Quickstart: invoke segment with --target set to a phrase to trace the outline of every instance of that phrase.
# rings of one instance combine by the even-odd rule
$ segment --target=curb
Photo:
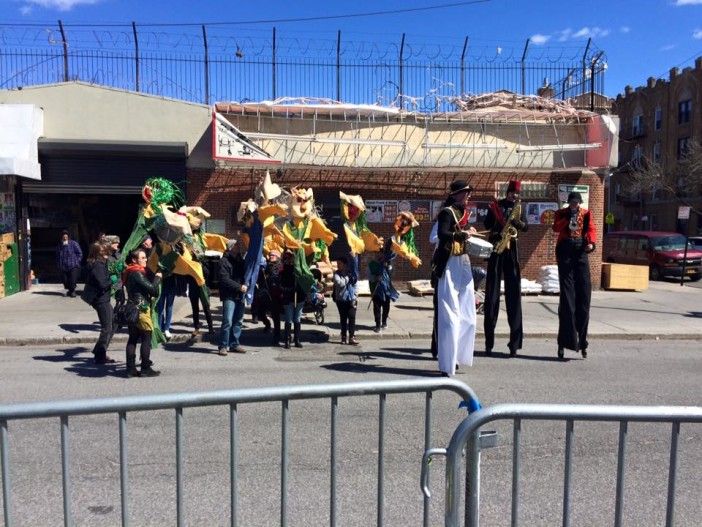
[[[94,344],[97,338],[96,336],[72,336],[13,338],[0,338],[0,347],[19,346],[32,346],[75,344]],[[588,335],[589,339],[618,340],[699,340],[699,333],[670,334],[648,333],[601,333]],[[426,340],[431,338],[431,332],[388,332],[377,334],[368,330],[357,332],[358,337],[364,340]],[[534,338],[557,339],[557,332],[528,332],[523,334],[525,339]],[[176,334],[167,344],[182,344],[190,342],[193,338],[188,334]],[[126,343],[128,339],[127,334],[119,334],[112,338],[112,343]],[[499,338],[509,338],[509,332],[498,333],[494,337]],[[484,337],[483,332],[476,332],[476,339]],[[205,337],[197,341],[208,343],[205,333]],[[332,338],[332,333],[328,331],[322,331]]]

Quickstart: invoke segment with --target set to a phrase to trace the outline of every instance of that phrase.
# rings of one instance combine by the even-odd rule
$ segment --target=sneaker
[[[387,323],[383,323],[381,327],[383,329],[387,329]]]
[[[141,374],[140,374],[139,370],[135,367],[131,368],[126,369],[126,377],[129,378],[140,377]]]
[[[347,337],[344,335],[342,335],[341,338],[341,344],[346,344],[347,342]]]
[[[149,367],[141,369],[140,376],[145,377],[156,377],[160,375],[160,371],[159,371],[152,369],[149,365]]]
[[[381,327],[379,326],[375,326],[373,330],[374,333],[380,333],[381,329]]]
[[[172,333],[168,330],[167,329],[164,333],[164,335],[169,341],[172,337]]]
[[[235,346],[237,347],[231,347],[229,351],[232,353],[243,354],[247,353],[246,349],[245,349],[240,346]]]
[[[349,345],[358,345],[359,343],[359,341],[354,337],[356,336],[351,336],[349,339]]]
[[[226,356],[228,354],[227,349],[222,347],[223,348],[219,348],[218,353],[218,355],[222,356]]]
[[[582,358],[587,358],[587,351],[586,349],[582,349],[581,352]]]

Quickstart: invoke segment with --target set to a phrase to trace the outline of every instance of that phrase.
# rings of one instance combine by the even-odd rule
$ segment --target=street
[[[3,370],[0,397],[2,403],[271,386],[385,380],[436,374],[426,340],[373,340],[356,348],[332,343],[309,344],[299,351],[250,346],[247,355],[216,356],[213,345],[175,345],[152,356],[163,375],[154,379],[123,379],[122,365],[104,370],[91,365],[88,345],[2,348]],[[541,402],[652,405],[701,405],[699,342],[668,340],[592,340],[586,361],[572,352],[563,363],[556,360],[554,340],[532,338],[519,358],[510,359],[500,353],[488,358],[479,353],[472,368],[461,369],[456,378],[472,386],[485,406],[505,402]],[[62,518],[60,439],[58,419],[9,423],[13,511],[18,525],[61,525]],[[223,525],[229,522],[229,424],[227,407],[184,410],[186,525]],[[170,410],[129,414],[130,517],[134,525],[172,525],[175,521],[174,415]],[[71,418],[73,509],[77,525],[119,525],[119,467],[117,417],[107,415]],[[324,525],[329,523],[329,401],[291,401],[290,420],[289,525]],[[344,398],[339,402],[338,499],[339,524],[364,526],[376,523],[377,397]],[[240,522],[247,526],[279,524],[280,403],[242,405],[240,412]],[[388,396],[386,423],[385,519],[387,525],[420,525],[422,516],[419,473],[423,444],[424,397],[420,395]],[[572,525],[611,525],[614,512],[618,424],[575,423],[572,507]],[[524,525],[555,525],[561,520],[565,423],[527,422],[522,431],[522,484],[520,518]],[[670,425],[631,425],[629,433],[624,518],[626,525],[661,525],[665,515]],[[482,521],[484,525],[510,525],[512,423],[493,426],[499,431],[499,447],[484,451],[482,465]],[[702,429],[684,424],[680,436],[676,525],[698,525],[701,514]],[[434,398],[433,446],[445,447],[454,428],[465,415],[454,394],[440,393]],[[432,463],[432,525],[441,525],[443,508],[443,459]],[[111,355],[122,360],[122,345],[114,344]]]

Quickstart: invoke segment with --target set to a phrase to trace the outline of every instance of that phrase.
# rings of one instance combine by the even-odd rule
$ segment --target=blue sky
[[[607,95],[617,95],[627,83],[635,86],[645,84],[647,76],[666,77],[671,66],[692,66],[696,56],[702,56],[702,0],[581,0],[553,1],[489,0],[466,5],[380,16],[274,23],[281,34],[333,40],[340,29],[345,39],[358,41],[399,42],[401,34],[406,33],[407,43],[462,47],[464,36],[469,36],[472,49],[514,50],[520,55],[526,38],[532,38],[531,53],[537,55],[548,49],[576,53],[590,35],[598,48],[606,52],[608,60]],[[18,23],[45,23],[54,27],[57,19],[70,23],[198,23],[310,17],[426,7],[459,2],[450,0],[358,1],[349,2],[309,0],[252,2],[221,1],[101,0],[0,0],[0,26]],[[219,33],[269,32],[273,23],[217,27]],[[193,30],[177,28],[160,28],[170,32]]]

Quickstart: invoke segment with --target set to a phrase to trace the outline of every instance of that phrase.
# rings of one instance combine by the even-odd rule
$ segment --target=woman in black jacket
[[[128,325],[129,336],[126,348],[127,372],[127,377],[142,376],[153,377],[161,373],[152,369],[152,362],[150,358],[153,323],[152,311],[155,298],[159,296],[159,287],[162,276],[162,272],[157,272],[152,282],[147,278],[146,267],[147,258],[144,249],[137,249],[131,253],[128,260],[129,264],[125,270],[122,279],[127,291],[128,303],[134,304],[140,312],[137,321]],[[136,344],[140,342],[141,371],[137,370],[135,361],[136,351]]]
[[[107,267],[108,257],[111,253],[110,246],[96,241],[90,246],[86,269],[87,273],[85,287],[81,296],[97,313],[101,328],[99,337],[93,349],[95,364],[104,364],[116,362],[107,356],[107,352],[113,333],[113,308],[111,302],[111,289],[112,283],[110,279]]]

